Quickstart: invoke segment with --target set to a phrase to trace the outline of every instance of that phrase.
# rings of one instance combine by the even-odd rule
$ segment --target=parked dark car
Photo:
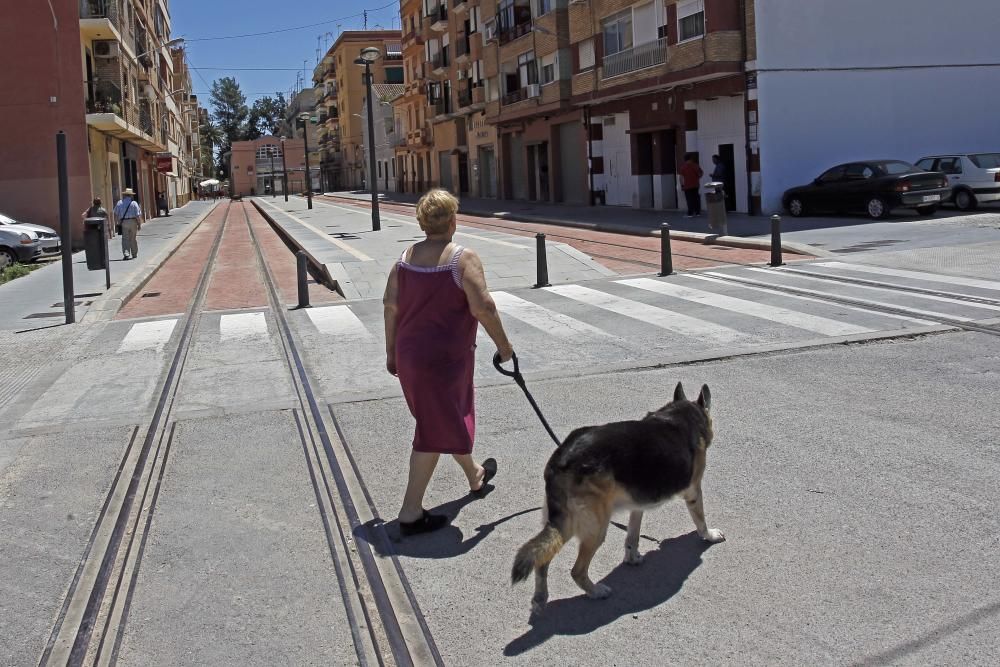
[[[874,219],[884,219],[894,208],[914,208],[922,215],[932,215],[951,192],[946,176],[938,172],[926,172],[906,162],[894,160],[875,160],[841,164],[826,171],[810,184],[789,189],[783,196],[783,206],[791,215],[796,217],[817,212],[864,212]]]

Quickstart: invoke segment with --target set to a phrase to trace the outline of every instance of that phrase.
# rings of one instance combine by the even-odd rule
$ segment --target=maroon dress
[[[458,454],[471,454],[475,432],[475,418],[473,380],[475,345],[478,322],[472,315],[463,289],[458,264],[463,248],[457,245],[448,264],[435,267],[423,267],[407,264],[405,251],[397,265],[398,287],[398,309],[395,353],[397,373],[408,406],[416,421],[413,449],[420,452]]]

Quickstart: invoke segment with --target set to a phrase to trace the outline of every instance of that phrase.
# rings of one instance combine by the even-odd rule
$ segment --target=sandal
[[[400,533],[404,536],[412,536],[435,531],[445,526],[448,522],[448,516],[442,515],[432,514],[424,510],[422,517],[416,521],[410,522],[399,522]]]
[[[480,487],[474,490],[470,490],[470,494],[479,498],[485,497],[488,492],[487,486],[488,482],[494,478],[497,473],[498,469],[497,461],[493,458],[488,458],[481,464],[485,471]]]

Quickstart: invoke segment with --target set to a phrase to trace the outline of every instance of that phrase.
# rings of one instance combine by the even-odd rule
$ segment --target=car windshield
[[[994,168],[1000,168],[1000,153],[986,153],[982,154],[973,154],[968,156],[976,167],[987,169]]]
[[[887,175],[896,175],[919,171],[917,168],[910,164],[902,161],[884,161],[876,164],[882,172]]]

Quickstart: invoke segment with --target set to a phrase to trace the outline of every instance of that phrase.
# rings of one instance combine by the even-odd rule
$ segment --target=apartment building
[[[197,96],[189,92],[194,89],[191,74],[186,58],[185,51],[182,47],[172,47],[170,52],[173,63],[173,73],[172,94],[167,97],[176,100],[177,112],[175,118],[178,124],[176,132],[176,151],[173,155],[178,176],[171,187],[171,206],[181,206],[192,200],[198,191],[198,183],[203,180],[201,164],[200,116]]]
[[[241,141],[233,143],[231,157],[232,193],[244,196],[261,195],[279,195],[284,193],[285,176],[289,193],[301,193],[305,191],[305,158],[304,141],[300,138],[281,138],[273,136],[265,136],[253,141]],[[318,169],[313,165],[314,186],[318,181]]]
[[[320,103],[326,113],[318,115],[323,118],[325,144],[322,149],[325,153],[322,157],[326,182],[323,186],[331,189],[360,188],[364,186],[367,156],[361,120],[362,103],[366,96],[365,67],[355,63],[364,48],[378,48],[381,56],[370,66],[374,84],[402,84],[404,80],[403,64],[402,33],[398,30],[379,30],[375,31],[344,31],[337,39],[314,70],[313,82],[317,89],[322,87]]]
[[[0,75],[0,86],[5,92],[5,104],[0,107],[0,120],[17,129],[5,141],[5,159],[0,166],[0,204],[5,212],[27,221],[58,227],[58,190],[55,137],[60,130],[66,133],[70,203],[74,242],[79,240],[82,232],[79,214],[95,195],[112,203],[127,186],[135,189],[147,215],[155,215],[155,192],[184,193],[177,161],[181,156],[182,119],[176,96],[191,92],[173,90],[174,60],[169,49],[178,42],[173,40],[167,0],[77,0],[57,3],[4,3],[0,10],[0,25],[17,28],[5,31],[7,61]]]
[[[430,187],[432,181],[431,150],[433,143],[433,130],[427,116],[427,98],[425,94],[425,36],[423,26],[424,0],[401,0],[400,7],[404,76],[403,94],[394,101],[394,111],[404,141],[394,148],[395,155],[398,192],[422,193]]]
[[[324,121],[324,109],[320,103],[323,96],[323,88],[303,88],[286,105],[286,115],[280,129],[280,135],[290,139],[298,139],[308,146],[311,189],[321,191],[324,187],[322,170],[323,166],[324,137],[327,130]],[[309,120],[305,125],[299,117],[302,113],[309,115]],[[244,161],[244,169],[251,166],[248,161]],[[304,175],[300,176],[304,185]],[[304,170],[305,161],[301,166]]]

